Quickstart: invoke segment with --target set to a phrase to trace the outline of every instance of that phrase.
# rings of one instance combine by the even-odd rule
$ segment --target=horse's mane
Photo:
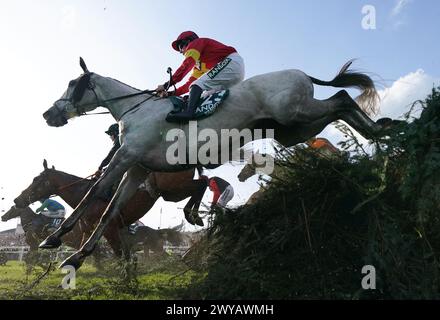
[[[129,87],[135,90],[140,91],[142,90],[139,89],[134,87],[122,82],[122,81],[109,77],[107,77],[107,78],[115,81],[121,84]]]
[[[55,169],[51,168],[53,169],[48,169],[52,171],[52,173],[54,173],[63,176],[64,179],[69,180],[68,184],[71,182],[76,184],[80,182],[87,183],[91,184],[90,183],[94,182],[94,180],[89,178],[87,179],[71,174]]]
[[[82,179],[81,177],[68,173],[66,173],[66,172],[55,169],[51,168],[53,169],[48,169],[55,173],[60,174],[64,176],[66,176],[73,179]]]

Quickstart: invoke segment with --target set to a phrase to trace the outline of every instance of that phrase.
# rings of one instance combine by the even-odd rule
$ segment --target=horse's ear
[[[89,73],[89,71],[82,57],[80,57],[80,65],[84,72],[85,73]]]
[[[52,164],[52,169],[55,170],[55,166],[53,165]]]
[[[44,158],[43,165],[44,169],[47,170],[48,168],[47,164],[47,160],[45,159]]]

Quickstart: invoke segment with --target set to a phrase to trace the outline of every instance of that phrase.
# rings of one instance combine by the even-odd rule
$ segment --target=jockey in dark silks
[[[103,170],[109,163],[116,152],[120,147],[119,134],[119,127],[117,123],[111,125],[105,133],[107,133],[110,137],[113,142],[113,147],[105,158],[101,163],[96,173],[95,172],[96,177],[101,175]]]
[[[95,174],[95,177],[99,178],[102,173],[110,162],[116,152],[120,147],[119,134],[119,127],[117,123],[111,125],[105,133],[107,133],[110,137],[113,142],[113,146],[106,157],[105,158],[101,163],[98,169]],[[114,183],[112,187],[108,192],[106,196],[110,199],[113,194],[116,190],[122,178]]]

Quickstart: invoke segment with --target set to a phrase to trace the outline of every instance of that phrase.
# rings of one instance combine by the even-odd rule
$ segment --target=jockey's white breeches
[[[232,186],[228,186],[225,190],[221,195],[218,200],[217,204],[222,207],[225,207],[230,200],[234,197],[234,191]]]
[[[194,81],[191,85],[197,85],[205,91],[213,92],[227,89],[236,84],[244,80],[245,72],[244,62],[241,56],[237,53],[232,53],[214,67],[204,74],[198,79]]]
[[[53,211],[49,211],[45,210],[41,212],[41,214],[47,217],[52,218],[64,218],[65,216],[65,210],[63,209],[59,209],[61,210]]]

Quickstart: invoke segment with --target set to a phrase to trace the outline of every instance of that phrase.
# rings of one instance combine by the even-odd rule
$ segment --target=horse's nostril
[[[43,113],[43,118],[46,120],[48,120],[49,115],[49,111],[45,111],[47,112]]]

